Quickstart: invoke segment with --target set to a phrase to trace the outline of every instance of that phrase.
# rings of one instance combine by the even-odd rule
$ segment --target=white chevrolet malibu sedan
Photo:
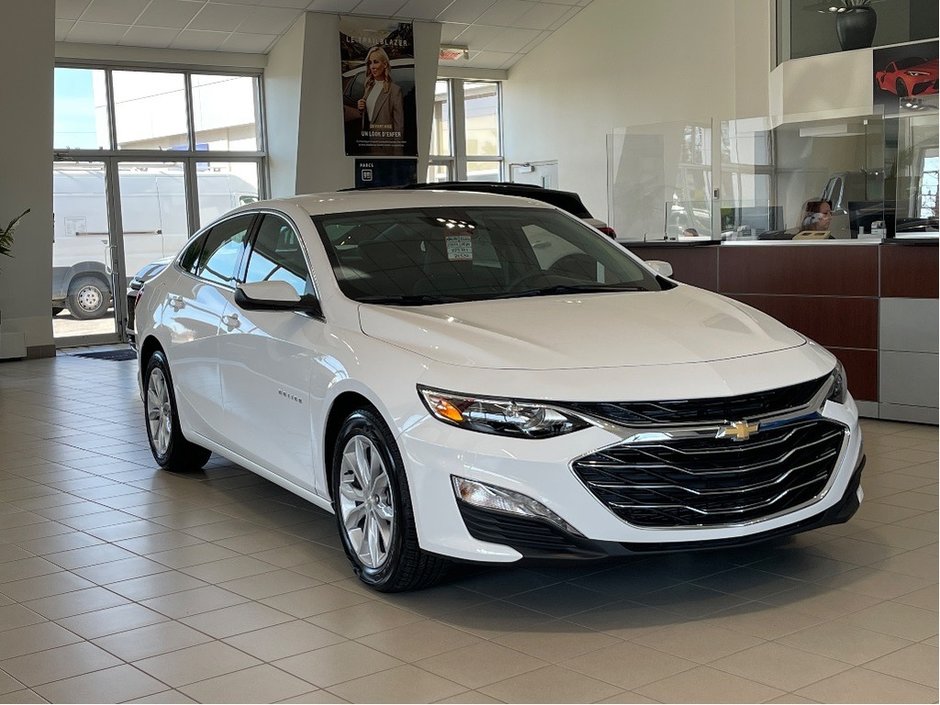
[[[214,451],[335,514],[343,546],[360,580],[381,591],[425,587],[440,578],[450,559],[507,564],[530,558],[594,558],[644,552],[740,545],[848,520],[860,505],[863,458],[857,411],[840,364],[822,347],[747,305],[668,279],[668,264],[646,264],[572,215],[527,199],[454,192],[371,191],[313,195],[251,204],[233,211],[196,234],[167,269],[144,285],[136,310],[140,371],[150,445],[158,465],[171,470],[199,469]]]

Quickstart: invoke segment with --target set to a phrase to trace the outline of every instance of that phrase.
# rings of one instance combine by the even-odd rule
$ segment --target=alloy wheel
[[[339,508],[345,533],[354,552],[363,565],[372,570],[381,567],[387,559],[392,544],[395,508],[387,468],[375,444],[367,436],[355,435],[349,439],[342,453],[339,484]]]
[[[159,455],[165,455],[169,447],[172,435],[172,410],[168,386],[163,372],[158,368],[154,368],[149,375],[147,393],[147,415],[150,433],[154,445]]]

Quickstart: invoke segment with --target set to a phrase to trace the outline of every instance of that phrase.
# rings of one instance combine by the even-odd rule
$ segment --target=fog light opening
[[[490,510],[545,520],[567,532],[579,536],[584,535],[547,507],[536,500],[520,493],[479,482],[452,476],[453,487],[457,498],[468,504]]]

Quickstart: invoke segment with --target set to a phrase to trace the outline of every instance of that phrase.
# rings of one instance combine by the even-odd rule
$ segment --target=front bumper
[[[641,527],[624,521],[587,489],[571,467],[572,461],[613,445],[622,439],[614,429],[595,427],[556,438],[536,440],[499,437],[454,428],[430,418],[415,423],[400,436],[399,443],[407,468],[419,540],[425,551],[464,560],[488,562],[513,562],[524,558],[594,558],[650,551],[671,551],[747,544],[847,520],[856,510],[860,499],[859,482],[864,460],[856,406],[850,397],[844,405],[827,401],[817,414],[846,428],[842,445],[825,489],[816,498],[793,509],[764,518],[717,526]],[[494,512],[465,504],[455,497],[451,476],[468,479],[526,495],[545,505],[583,536],[577,536],[543,520]]]

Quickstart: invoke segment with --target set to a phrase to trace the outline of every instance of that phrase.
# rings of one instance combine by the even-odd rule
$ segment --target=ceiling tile
[[[478,23],[501,27],[514,26],[517,20],[521,17],[533,7],[535,3],[528,0],[496,0],[498,1],[477,19]]]
[[[93,0],[82,15],[82,22],[93,22],[132,25],[148,4],[150,0]]]
[[[489,8],[494,4],[495,0],[456,0],[436,18],[440,21],[445,21],[463,23],[470,23],[474,22]]]
[[[554,23],[561,19],[571,8],[565,5],[550,3],[536,3],[533,7],[520,17],[515,23],[516,26],[527,28],[543,30],[547,29]]]
[[[160,27],[149,27],[136,25],[130,28],[119,43],[124,46],[152,47],[153,48],[168,48],[179,33],[179,29]]]
[[[246,19],[237,28],[239,32],[244,33],[277,35],[286,32],[302,13],[295,9],[260,7],[252,8]]]
[[[79,18],[89,4],[90,0],[56,0],[56,4],[55,15],[56,19],[68,19],[75,20]]]
[[[172,48],[198,50],[218,50],[222,44],[228,37],[230,33],[226,32],[220,32],[186,29],[181,31],[171,45]]]
[[[535,30],[510,27],[500,30],[493,34],[485,44],[479,47],[488,51],[492,51],[510,53],[518,53],[522,51],[524,47],[538,37],[539,31]]]
[[[222,51],[228,51],[250,53],[267,53],[274,43],[279,39],[279,35],[267,34],[248,34],[235,32],[231,34],[221,47]]]
[[[55,19],[55,35],[56,41],[65,41],[67,35],[75,23],[75,21],[70,19]]]
[[[441,43],[451,43],[456,41],[458,35],[465,31],[470,25],[466,24],[450,23],[442,23]]]
[[[508,69],[516,63],[526,55],[521,53],[519,54],[515,54],[511,57],[505,61],[497,68],[505,70]]]
[[[504,63],[509,60],[514,58],[516,54],[491,51],[480,51],[472,53],[467,63],[480,68],[501,68]]]
[[[400,8],[405,4],[405,0],[362,0],[355,7],[353,12],[357,14],[374,15],[389,17],[395,15]]]
[[[247,18],[251,11],[249,7],[238,5],[224,5],[209,3],[196,15],[186,28],[190,29],[224,31],[228,32],[234,30]]]
[[[533,49],[539,44],[546,39],[552,34],[550,31],[541,31],[535,38],[523,47],[520,51],[520,53],[528,53]]]
[[[125,25],[77,21],[67,36],[68,42],[115,44],[120,40],[130,27]]]
[[[403,7],[399,9],[396,15],[403,18],[414,19],[432,20],[436,19],[441,12],[451,5],[454,0],[408,0]]]
[[[188,24],[205,4],[198,0],[153,0],[134,24],[141,26],[182,29]]]
[[[224,4],[236,4],[252,6],[261,6],[269,8],[304,9],[309,4],[309,0],[209,0],[209,2]]]
[[[552,32],[558,29],[574,17],[580,11],[581,7],[572,7],[558,20],[549,27]]]
[[[308,11],[343,13],[350,12],[358,4],[359,0],[312,0],[307,7]]]

